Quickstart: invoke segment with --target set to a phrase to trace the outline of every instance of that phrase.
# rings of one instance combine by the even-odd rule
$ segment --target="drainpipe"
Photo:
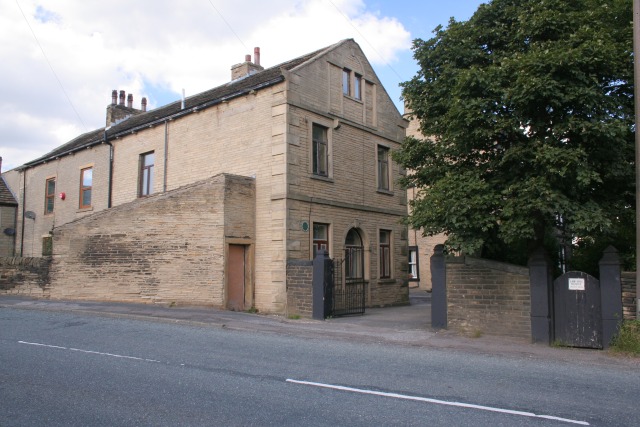
[[[12,246],[12,257],[15,257],[16,255],[17,234],[17,217],[18,209],[16,209],[16,215],[14,216],[13,225],[13,229],[16,230],[13,237]]]
[[[168,121],[165,121],[165,127],[164,144],[164,148],[163,171],[163,193],[167,191],[167,172],[168,150]]]
[[[26,200],[26,175],[28,169],[24,169],[23,176],[23,181],[22,204],[22,217],[21,234],[20,253],[20,257],[23,257],[24,238],[25,224],[25,214],[26,210],[25,206]]]
[[[108,200],[107,207],[110,208],[112,207],[112,186],[113,164],[113,160],[114,148],[112,144],[108,140],[107,134],[107,130],[105,127],[104,136],[104,143],[108,144],[110,148],[109,149],[109,162],[108,185]]]

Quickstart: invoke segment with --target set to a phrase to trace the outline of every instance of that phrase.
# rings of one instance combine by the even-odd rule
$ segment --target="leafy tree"
[[[633,230],[635,198],[632,19],[632,6],[629,0],[493,0],[481,6],[467,22],[450,21],[447,28],[437,27],[431,40],[414,40],[413,51],[421,69],[413,79],[403,83],[403,97],[425,139],[407,138],[394,157],[408,172],[402,184],[420,188],[408,220],[410,225],[428,235],[447,233],[447,248],[472,253],[492,254],[496,258],[508,258],[513,248],[524,248],[524,254],[545,242],[596,242],[617,232]]]

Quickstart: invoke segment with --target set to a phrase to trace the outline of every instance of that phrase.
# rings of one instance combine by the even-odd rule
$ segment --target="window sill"
[[[86,208],[81,208],[77,209],[76,213],[81,213],[93,211],[93,207],[88,207]]]
[[[343,93],[343,96],[346,98],[358,103],[363,104],[363,103],[362,99],[359,99],[349,95]]]
[[[320,176],[320,175],[311,174],[309,178],[313,179],[330,183],[334,183],[334,182],[333,178],[329,177]]]
[[[394,192],[392,191],[381,189],[377,189],[377,193],[386,195],[390,196],[394,196]]]
[[[397,281],[393,278],[380,278],[382,279],[378,279],[378,284],[395,284],[396,282]]]

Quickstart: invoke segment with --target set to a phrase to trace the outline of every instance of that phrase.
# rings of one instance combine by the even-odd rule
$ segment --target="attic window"
[[[363,76],[349,69],[345,68],[342,71],[342,81],[343,95],[351,97],[358,100],[362,100],[362,90]]]
[[[344,70],[343,68],[343,80],[342,84],[343,88],[343,94],[349,96],[351,95],[351,70],[345,68]]]
[[[362,99],[362,95],[361,91],[362,85],[362,76],[356,73],[355,72],[354,92],[354,98],[360,100]]]

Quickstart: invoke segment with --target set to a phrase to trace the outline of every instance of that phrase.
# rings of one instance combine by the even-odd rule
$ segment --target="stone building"
[[[53,255],[48,297],[203,304],[239,310],[254,307],[262,312],[287,313],[287,260],[312,259],[315,249],[327,249],[332,257],[356,257],[346,275],[358,275],[367,281],[367,304],[373,307],[407,302],[407,232],[400,219],[406,215],[406,193],[395,184],[402,171],[391,159],[390,152],[399,147],[409,123],[400,115],[357,43],[349,39],[264,70],[261,65],[258,47],[244,62],[233,66],[231,82],[176,102],[147,111],[145,99],[140,109],[134,108],[132,96],[114,91],[107,112],[106,127],[83,134],[45,155],[3,175],[19,202],[14,249],[19,256]],[[34,213],[32,220],[23,215],[26,211]]]
[[[424,236],[422,230],[409,228],[408,233],[408,278],[410,287],[426,291],[432,291],[430,259],[436,245],[442,244],[446,241],[446,237],[443,233],[433,236]],[[419,139],[426,138],[419,132],[419,123],[417,119],[412,118],[406,132],[408,136],[412,136]],[[408,209],[410,213],[410,201],[414,200],[420,190],[416,187],[407,189]],[[405,111],[405,117],[411,117],[411,111]]]
[[[17,210],[18,204],[13,193],[10,190],[3,178],[0,177],[0,257],[10,257],[14,256]],[[2,166],[2,157],[0,157],[0,171]]]

